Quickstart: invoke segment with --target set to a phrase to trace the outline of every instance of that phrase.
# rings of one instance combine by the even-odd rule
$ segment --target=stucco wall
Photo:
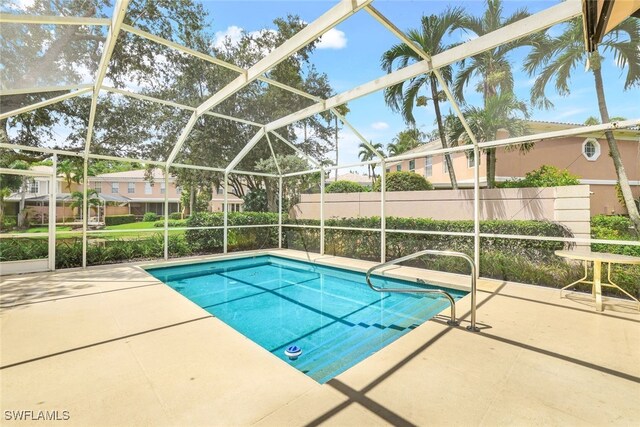
[[[590,190],[588,184],[554,188],[490,189],[480,189],[480,219],[525,220],[530,219],[556,221],[563,223],[574,233],[575,237],[588,238],[590,234]],[[473,220],[473,190],[436,190],[434,191],[394,192],[386,193],[386,216],[431,218],[441,220]],[[367,193],[325,194],[325,218],[339,218],[380,216],[380,192]],[[302,194],[300,202],[291,209],[290,216],[301,219],[320,219],[320,194]]]

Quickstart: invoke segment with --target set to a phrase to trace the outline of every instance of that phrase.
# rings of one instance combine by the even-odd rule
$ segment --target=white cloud
[[[389,128],[389,124],[385,122],[381,121],[379,121],[371,124],[371,128],[372,128],[375,130],[385,130]]]
[[[346,47],[347,43],[347,39],[345,33],[335,28],[332,28],[320,37],[319,42],[316,46],[317,49],[342,49]]]
[[[230,40],[231,44],[237,44],[240,40],[242,35],[243,29],[240,27],[233,25],[222,31],[217,31],[215,34],[213,44],[215,48],[219,49],[223,49],[227,38]]]

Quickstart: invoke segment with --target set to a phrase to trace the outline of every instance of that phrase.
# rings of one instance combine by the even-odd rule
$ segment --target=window
[[[148,195],[152,194],[152,184],[149,182],[145,182],[145,189],[144,191],[146,195]]]
[[[402,165],[400,164],[399,163],[396,167],[396,171],[401,171],[402,169]]]
[[[222,187],[218,187],[217,192],[218,195],[220,195],[224,194],[224,188]]]
[[[130,182],[129,181],[127,190],[128,194],[134,194],[135,192],[135,184],[134,182]]]
[[[39,182],[33,179],[30,179],[27,186],[27,192],[29,193],[33,193],[37,194],[39,191]]]
[[[589,138],[584,141],[582,145],[582,153],[585,158],[589,161],[594,161],[598,159],[601,153],[600,146],[599,142],[593,138]]]
[[[112,182],[111,185],[111,192],[112,194],[116,194],[119,193],[119,183],[115,182]]]
[[[473,168],[475,165],[475,153],[472,151],[466,153],[467,158],[467,162],[468,168]],[[481,156],[480,156],[478,164],[480,165],[481,163]]]
[[[102,183],[100,182],[94,182],[93,187],[96,192],[97,193],[101,193],[102,187]]]
[[[160,192],[161,194],[165,194],[166,189],[165,184],[166,183],[162,182],[160,184]]]
[[[181,194],[182,192],[182,188],[180,186],[176,186],[176,192],[177,194]]]
[[[390,173],[391,169],[390,168],[386,168],[386,173]]]
[[[415,160],[410,160],[409,163],[409,171],[414,172],[415,170]]]
[[[428,177],[432,176],[433,171],[432,158],[431,156],[427,156],[425,159],[425,176]]]

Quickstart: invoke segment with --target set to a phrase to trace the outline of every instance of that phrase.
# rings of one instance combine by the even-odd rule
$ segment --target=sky
[[[399,41],[394,35],[362,10],[325,33],[310,58],[318,71],[326,73],[335,92],[339,93],[385,75],[380,66],[380,58],[384,52]],[[311,22],[332,7],[337,1],[319,0],[275,1],[267,0],[235,1],[201,0],[208,14],[209,31],[216,36],[214,43],[220,45],[225,38],[238,39],[242,31],[257,32],[275,28],[273,19],[291,14],[298,15],[304,22]],[[592,73],[581,66],[572,71],[571,94],[566,97],[559,96],[550,84],[546,94],[556,106],[550,110],[531,109],[532,120],[582,123],[590,116],[599,117]],[[387,146],[406,126],[399,114],[393,112],[384,102],[383,91],[349,102],[347,120],[367,139]],[[418,27],[421,16],[441,13],[448,7],[462,7],[469,13],[478,16],[484,11],[484,0],[450,1],[426,0],[417,1],[395,0],[375,0],[372,5],[403,31]],[[610,117],[640,118],[640,87],[624,92],[623,70],[615,64],[612,54],[604,53],[603,74]],[[536,77],[523,72],[522,63],[528,51],[525,47],[511,53],[510,58],[514,75],[516,96],[523,101],[529,101],[529,92]],[[339,152],[341,165],[358,162],[359,138],[347,129],[340,131]],[[532,14],[557,4],[561,0],[535,0],[527,1],[503,0],[503,16],[509,16],[518,9],[525,8]],[[414,111],[418,127],[427,133],[434,129],[435,114],[430,102],[426,107],[416,107]],[[476,79],[469,84],[465,93],[469,105],[482,106],[482,96],[475,91]],[[446,43],[463,43],[473,38],[472,34],[458,31],[451,34]],[[549,35],[556,36],[562,33],[563,23],[549,29]],[[33,0],[11,0],[19,7],[29,5]],[[440,108],[446,115],[450,110],[450,105],[445,101]],[[329,152],[328,157],[333,159],[336,155]],[[65,132],[60,129],[61,141]],[[87,73],[92,80],[93,73]]]
[[[318,70],[327,74],[334,90],[338,93],[387,74],[380,67],[380,58],[384,51],[400,41],[364,11],[360,11],[325,34],[311,58]],[[311,22],[337,2],[329,1],[204,1],[204,5],[210,15],[211,25],[219,41],[226,36],[234,38],[243,30],[251,32],[273,27],[273,18],[297,13],[305,22]],[[536,120],[581,123],[590,116],[599,117],[592,74],[581,67],[572,72],[570,97],[559,97],[551,85],[546,93],[555,105],[553,110],[531,110],[531,118]],[[351,112],[346,117],[365,138],[387,145],[397,133],[406,127],[400,115],[391,111],[384,102],[382,91],[348,103]],[[438,14],[450,5],[464,7],[469,13],[480,15],[484,9],[484,1],[378,1],[372,4],[403,31],[418,27],[421,15]],[[610,115],[631,118],[640,117],[639,88],[623,91],[622,70],[615,65],[612,55],[605,55],[603,70],[605,88]],[[520,69],[527,50],[521,48],[510,56],[513,65],[516,97],[527,101],[534,79]],[[359,140],[346,129],[340,139],[340,165],[357,162]],[[504,0],[504,16],[524,7],[533,14],[554,5],[559,1],[513,1]],[[434,128],[435,114],[430,106],[417,108],[414,112],[419,127],[426,132]],[[481,97],[475,90],[473,81],[467,89],[467,102],[472,105],[481,105]],[[472,38],[470,34],[459,31],[451,35],[450,43],[462,43]],[[550,28],[550,35],[559,35],[562,30],[561,25]],[[447,102],[440,106],[445,113],[451,109]]]

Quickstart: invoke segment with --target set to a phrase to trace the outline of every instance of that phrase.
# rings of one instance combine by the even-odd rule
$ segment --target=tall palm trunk
[[[617,143],[611,131],[606,131],[605,133],[609,148],[611,157],[613,161],[623,197],[629,216],[636,230],[640,233],[640,215],[637,207],[635,203],[627,175],[622,161]],[[605,98],[603,83],[600,65],[600,55],[596,52],[590,56],[590,61],[595,81],[598,102],[602,123],[608,123],[610,120]]]
[[[496,148],[491,148],[486,150],[487,154],[486,153],[487,162],[486,166],[487,184],[487,188],[495,188],[496,161]]]
[[[437,122],[438,130],[443,148],[448,148],[448,144],[446,140],[446,134],[442,119],[438,98],[437,87],[437,79],[432,73],[430,77],[431,82],[430,86]],[[457,181],[450,154],[446,152],[445,156],[445,160],[447,167],[452,189],[458,189]]]

